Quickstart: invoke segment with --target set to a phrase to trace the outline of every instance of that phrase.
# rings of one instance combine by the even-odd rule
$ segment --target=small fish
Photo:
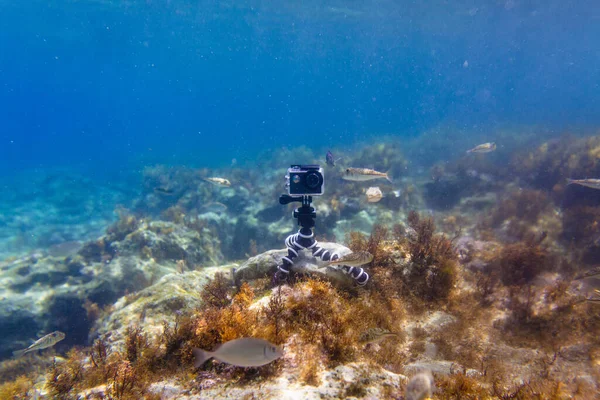
[[[326,164],[332,167],[334,167],[336,162],[342,159],[342,157],[335,159],[333,153],[330,151],[329,150],[326,154]]]
[[[585,300],[590,303],[595,304],[600,304],[600,290],[598,289],[594,289],[594,292],[593,297],[587,298]]]
[[[594,289],[594,292],[592,296],[593,297],[587,298],[584,300],[586,301],[593,304],[600,304],[600,290],[598,289]]]
[[[398,198],[402,195],[402,191],[399,189],[397,190],[392,191],[392,194],[397,198]]]
[[[353,181],[357,181],[361,182],[364,181],[368,181],[381,178],[385,178],[390,182],[392,182],[387,173],[379,172],[371,169],[363,168],[346,168],[342,177],[342,179]]]
[[[600,189],[600,179],[581,179],[577,180],[571,179],[567,178],[568,185],[573,184],[575,184],[595,189]]]
[[[282,357],[283,351],[277,346],[263,339],[249,338],[242,338],[229,341],[223,344],[215,352],[210,352],[196,348],[192,349],[195,360],[193,365],[197,368],[204,364],[208,359],[213,358],[232,365],[243,367],[256,367],[265,365]]]
[[[230,181],[228,179],[217,177],[208,177],[210,178],[205,178],[204,180],[218,186],[226,187],[230,187],[231,185]]]
[[[422,372],[415,375],[410,379],[406,387],[404,399],[407,400],[423,400],[431,397],[434,390],[434,380],[432,375],[430,371],[425,371],[427,372]]]
[[[62,340],[66,337],[65,333],[59,331],[55,331],[39,339],[26,349],[20,350],[13,352],[13,357],[20,357],[30,352],[50,347],[54,345]]]
[[[174,194],[174,190],[169,188],[163,187],[156,187],[155,189],[154,187],[154,192],[158,194],[165,195],[169,196]]]
[[[472,149],[468,150],[467,153],[488,153],[496,150],[497,145],[493,142],[489,142],[489,143],[480,144]]]
[[[366,197],[368,202],[373,203],[379,202],[383,197],[383,193],[379,187],[369,187],[366,191]]]
[[[227,211],[227,207],[225,204],[218,202],[211,202],[204,204],[199,210],[203,213],[213,212],[217,214],[223,213]]]
[[[371,328],[361,334],[359,338],[359,343],[364,344],[377,343],[383,340],[388,337],[398,337],[398,334],[382,328],[374,327],[376,328]]]
[[[83,247],[83,243],[78,241],[69,241],[53,245],[48,248],[48,255],[55,257],[67,257],[72,255],[76,253]]]
[[[588,278],[596,277],[600,277],[600,267],[595,267],[584,271],[584,272],[577,275],[574,279],[575,280],[580,280]]]
[[[329,262],[330,266],[340,265],[351,266],[359,266],[370,263],[373,259],[373,255],[368,252],[364,251],[355,252],[342,256],[335,260]]]

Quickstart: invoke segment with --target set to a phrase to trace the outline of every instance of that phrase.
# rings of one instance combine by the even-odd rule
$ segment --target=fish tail
[[[22,349],[24,350],[18,350],[13,352],[13,357],[18,358],[22,357],[26,352],[26,349]]]
[[[207,360],[213,357],[213,353],[196,348],[193,348],[192,352],[194,357],[194,368],[198,368],[204,364]]]
[[[393,182],[391,178],[390,178],[388,174],[390,173],[388,172],[386,172],[385,176],[386,180],[387,180],[391,183],[393,184]]]
[[[572,184],[576,183],[575,182],[575,180],[570,178],[567,178],[567,185]]]

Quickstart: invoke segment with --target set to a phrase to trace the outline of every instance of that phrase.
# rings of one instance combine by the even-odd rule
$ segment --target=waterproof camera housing
[[[318,165],[291,165],[287,172],[286,179],[286,186],[288,190],[288,194],[291,196],[323,195],[324,191],[324,182],[323,169]]]

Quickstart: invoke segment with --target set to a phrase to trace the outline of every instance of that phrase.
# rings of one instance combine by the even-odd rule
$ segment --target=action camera
[[[288,189],[288,194],[291,196],[323,195],[324,191],[324,182],[323,169],[318,165],[291,165],[287,172],[286,179],[286,186]]]

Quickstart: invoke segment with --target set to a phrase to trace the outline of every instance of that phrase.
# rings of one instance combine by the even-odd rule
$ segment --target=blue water
[[[6,175],[27,168],[76,165],[96,171],[125,169],[156,162],[195,166],[229,165],[232,159],[253,160],[260,152],[303,144],[314,147],[334,147],[383,133],[412,137],[429,128],[450,124],[468,132],[515,124],[538,124],[555,129],[594,127],[600,122],[600,53],[597,40],[600,35],[600,4],[596,1],[329,1],[325,2],[241,1],[23,1],[1,0],[0,5],[0,168]]]

